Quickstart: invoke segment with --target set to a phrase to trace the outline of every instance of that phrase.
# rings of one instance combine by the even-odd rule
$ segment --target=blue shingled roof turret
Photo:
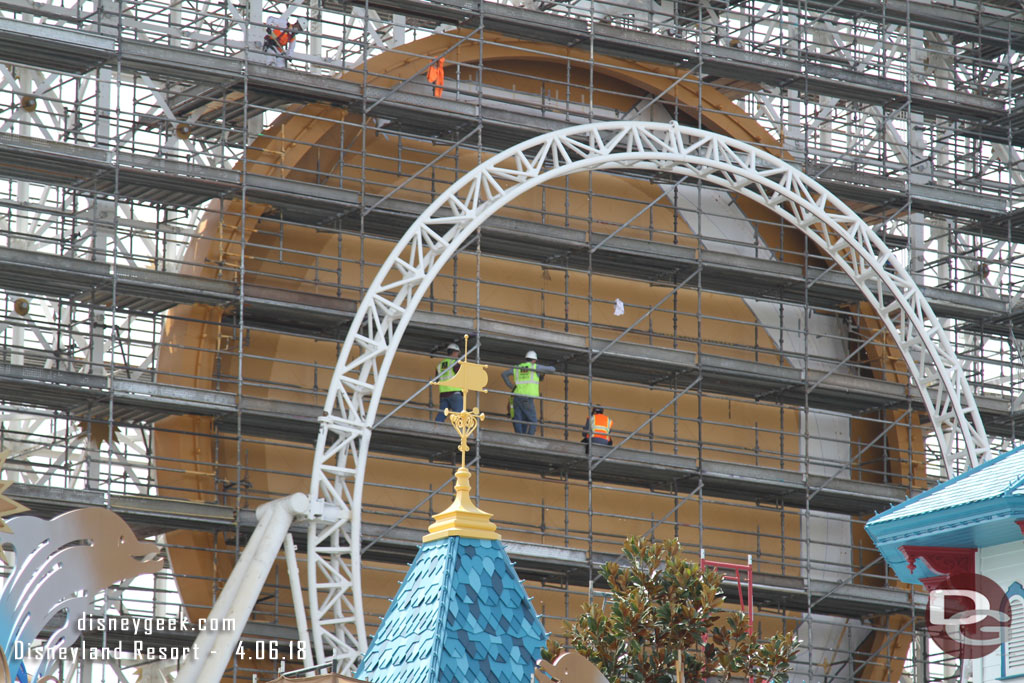
[[[886,561],[903,582],[918,583],[931,573],[924,563],[917,563],[913,571],[901,547],[910,546],[961,548],[978,548],[1019,541],[1024,527],[1020,524],[1024,519],[1024,448],[1019,448],[1001,455],[877,515],[866,523],[865,529]]]
[[[1004,496],[1024,496],[1024,447],[1012,450],[955,477],[886,511],[875,516],[868,524],[873,526],[918,515],[925,515]]]
[[[426,543],[421,547],[373,639],[356,675],[359,679],[380,683],[529,683],[535,662],[546,639],[546,633],[500,541],[450,536]]]

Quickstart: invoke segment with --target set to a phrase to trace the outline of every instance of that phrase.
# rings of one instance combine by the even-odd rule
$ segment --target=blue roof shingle
[[[421,547],[382,622],[356,674],[357,678],[376,683],[529,683],[535,662],[546,639],[546,633],[500,541],[451,536],[426,543]]]
[[[1024,447],[1003,454],[877,515],[867,522],[865,529],[886,561],[902,581],[915,584],[933,573],[921,562],[912,570],[901,548],[908,546],[959,548],[980,548],[1019,540],[1023,529],[1015,522],[1024,518]]]
[[[1006,453],[953,478],[874,517],[870,523],[875,524],[935,512],[1008,495],[1024,495],[1024,446]]]

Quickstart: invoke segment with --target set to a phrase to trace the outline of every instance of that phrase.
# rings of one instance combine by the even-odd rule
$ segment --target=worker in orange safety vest
[[[272,56],[274,65],[284,67],[294,51],[296,36],[303,29],[299,20],[295,19],[287,23],[280,17],[273,17],[267,20],[267,27],[263,42],[263,52]]]
[[[435,86],[432,94],[436,97],[441,97],[443,93],[443,87],[445,78],[444,71],[445,57],[440,57],[437,61],[428,66],[427,73],[427,81]]]
[[[583,442],[604,445],[612,445],[610,433],[614,422],[604,414],[603,406],[595,406],[592,410],[591,414],[583,430]]]

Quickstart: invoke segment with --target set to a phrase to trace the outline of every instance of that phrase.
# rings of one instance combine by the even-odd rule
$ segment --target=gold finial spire
[[[444,381],[445,385],[461,389],[463,396],[463,411],[453,413],[446,408],[444,413],[460,437],[461,465],[456,472],[455,499],[448,508],[434,516],[435,522],[429,526],[428,533],[423,538],[423,543],[451,536],[458,536],[481,539],[500,540],[496,527],[490,520],[491,515],[479,509],[470,499],[470,472],[466,467],[466,454],[469,450],[468,439],[486,416],[475,406],[471,412],[465,409],[469,390],[486,393],[487,374],[485,369],[489,366],[461,360],[459,370],[453,378]],[[468,335],[464,335],[464,357],[468,357]]]
[[[422,537],[423,543],[451,536],[458,536],[470,538],[500,540],[500,536],[496,531],[496,526],[490,519],[492,515],[478,508],[472,501],[470,497],[471,488],[469,482],[472,473],[464,466],[460,466],[456,472],[455,499],[448,508],[434,516],[435,522],[428,527],[428,533]]]

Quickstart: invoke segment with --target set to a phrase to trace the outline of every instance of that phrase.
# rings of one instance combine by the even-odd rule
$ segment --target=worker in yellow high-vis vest
[[[461,367],[458,360],[460,356],[460,347],[454,343],[449,343],[446,348],[447,357],[441,360],[436,367],[436,380],[438,384],[440,400],[439,405],[439,411],[435,419],[438,423],[446,420],[444,412],[446,407],[452,412],[461,412],[463,408],[463,394],[459,389],[445,384],[445,381],[453,378]]]
[[[502,377],[509,388],[513,389],[513,423],[516,433],[530,435],[535,434],[538,420],[534,399],[540,397],[539,384],[545,373],[555,372],[555,368],[551,366],[538,364],[538,357],[535,351],[531,350],[525,354],[525,360],[517,365],[503,372]]]

